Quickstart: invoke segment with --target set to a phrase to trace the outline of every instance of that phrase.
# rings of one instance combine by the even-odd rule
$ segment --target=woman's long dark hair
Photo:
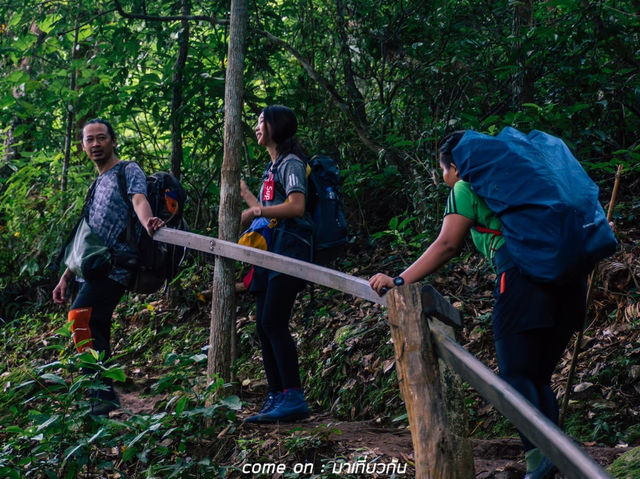
[[[294,154],[302,159],[308,156],[295,137],[297,130],[297,120],[295,115],[291,109],[285,106],[279,105],[269,105],[262,112],[264,121],[267,125],[270,136],[277,145],[276,150],[279,156],[285,156],[289,154]]]

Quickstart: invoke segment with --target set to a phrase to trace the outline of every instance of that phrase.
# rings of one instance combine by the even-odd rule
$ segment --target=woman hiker
[[[250,192],[245,183],[241,181],[241,194],[248,207],[242,214],[242,223],[246,226],[257,218],[263,217],[271,220],[273,227],[269,251],[310,262],[312,251],[312,224],[306,209],[307,181],[307,169],[306,156],[294,136],[297,130],[297,120],[292,110],[282,105],[273,105],[265,108],[259,116],[255,132],[258,144],[266,148],[271,158],[263,173],[263,181],[257,197]],[[296,295],[305,285],[303,280],[255,266],[248,289],[256,294],[256,321],[268,386],[268,394],[258,414],[246,418],[244,422],[259,423],[271,423],[279,421],[295,421],[309,417],[309,410],[301,385],[296,344],[289,329],[289,322]]]

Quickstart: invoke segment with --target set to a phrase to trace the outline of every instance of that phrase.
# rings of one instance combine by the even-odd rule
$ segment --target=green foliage
[[[531,22],[514,28],[514,2],[389,2],[323,2],[316,0],[290,0],[251,5],[245,78],[246,172],[253,177],[266,159],[266,152],[254,143],[252,130],[258,111],[268,103],[286,103],[298,113],[302,143],[312,152],[325,152],[339,159],[345,178],[345,190],[354,231],[368,235],[383,230],[391,218],[411,208],[419,231],[430,231],[440,215],[442,196],[432,185],[438,175],[434,152],[439,137],[452,128],[473,128],[492,133],[509,124],[525,130],[537,128],[563,136],[596,178],[607,178],[621,161],[629,173],[637,171],[639,154],[635,133],[640,125],[637,108],[640,90],[637,86],[639,27],[632,1],[583,6],[578,2],[535,3]],[[27,2],[0,5],[4,26],[0,39],[4,75],[0,79],[0,128],[2,139],[0,171],[0,238],[7,247],[0,254],[0,266],[11,278],[40,279],[46,276],[56,249],[69,230],[92,171],[77,146],[78,127],[89,117],[104,116],[115,124],[121,157],[139,161],[147,171],[168,168],[172,121],[171,98],[180,22],[149,22],[124,18],[94,0],[80,4],[54,2],[32,9]],[[182,84],[185,103],[179,112],[184,157],[181,168],[190,197],[186,216],[194,231],[215,231],[223,146],[224,72],[228,27],[191,21],[188,59]],[[74,113],[68,191],[59,192],[68,113]],[[177,13],[176,5],[153,2],[122,2],[125,11],[163,16]],[[331,89],[316,82],[287,49],[278,48],[257,30],[265,30],[280,38],[304,58]],[[228,16],[225,5],[215,6],[191,1],[191,15]],[[79,42],[72,53],[76,23]],[[75,90],[70,83],[71,73],[76,75]]]
[[[204,385],[201,370],[206,357],[200,354],[168,354],[165,358],[166,373],[151,385],[151,391],[163,397],[151,414],[126,416],[118,419],[93,417],[89,414],[88,389],[101,389],[104,377],[125,382],[125,373],[122,367],[112,363],[104,363],[94,350],[77,355],[69,346],[68,327],[46,339],[48,351],[57,351],[57,359],[41,364],[20,360],[21,366],[7,371],[2,376],[4,393],[1,397],[0,436],[3,445],[0,451],[0,476],[5,477],[76,477],[87,474],[113,474],[132,467],[155,477],[217,477],[225,474],[210,458],[211,437],[215,437],[221,429],[232,430],[241,404],[236,396],[223,397],[224,384],[218,380]],[[218,451],[225,451],[226,441],[222,439],[215,444]],[[20,342],[12,337],[8,342]]]
[[[408,248],[413,251],[417,251],[424,249],[425,239],[425,235],[417,234],[412,227],[412,223],[416,221],[417,217],[409,215],[405,213],[405,215],[392,217],[389,222],[388,229],[373,234],[372,238],[377,240],[382,238],[389,239],[391,248],[395,249],[401,247]]]
[[[635,448],[623,454],[608,468],[608,472],[616,479],[628,479],[640,476],[640,448]]]

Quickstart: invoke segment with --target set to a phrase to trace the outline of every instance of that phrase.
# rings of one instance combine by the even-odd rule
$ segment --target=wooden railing
[[[538,447],[544,452],[566,477],[578,479],[603,479],[612,478],[577,445],[515,390],[459,345],[453,338],[453,328],[462,326],[461,314],[432,287],[413,284],[392,289],[387,295],[381,297],[371,290],[366,280],[307,262],[213,238],[163,227],[155,233],[155,240],[260,266],[341,291],[388,307],[389,323],[394,344],[399,385],[407,409],[414,448],[417,479],[444,478],[466,479],[473,476],[473,458],[465,432],[466,426],[459,426],[459,417],[464,415],[464,405],[461,399],[460,386],[447,370],[452,369],[507,418]]]

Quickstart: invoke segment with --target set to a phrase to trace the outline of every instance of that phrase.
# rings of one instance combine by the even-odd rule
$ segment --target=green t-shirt
[[[502,231],[502,226],[499,219],[495,215],[488,207],[483,199],[473,192],[469,183],[461,180],[456,182],[449,195],[444,215],[453,214],[458,214],[470,219],[474,222],[474,227],[471,232],[472,239],[476,247],[491,263],[496,252],[504,243],[504,239],[502,235],[496,235],[495,233],[481,232],[477,231],[475,227],[482,227],[497,231]]]

